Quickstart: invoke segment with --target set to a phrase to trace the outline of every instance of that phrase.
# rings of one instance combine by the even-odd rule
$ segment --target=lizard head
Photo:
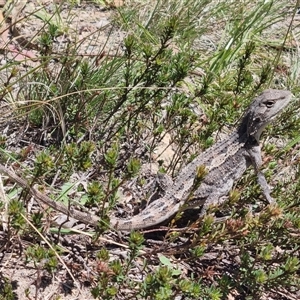
[[[254,137],[258,142],[262,132],[267,125],[274,119],[278,116],[281,111],[287,106],[291,99],[292,95],[290,91],[284,90],[268,89],[263,92],[257,97],[253,101],[246,113],[245,117],[247,120],[247,135]]]

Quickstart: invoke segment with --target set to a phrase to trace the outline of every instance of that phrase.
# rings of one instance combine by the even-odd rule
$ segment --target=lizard
[[[262,161],[259,140],[262,132],[269,123],[278,116],[281,111],[288,105],[292,97],[291,92],[286,90],[267,89],[254,99],[243,115],[239,124],[229,135],[222,140],[216,143],[202,153],[180,170],[173,183],[166,189],[165,193],[162,197],[151,203],[140,213],[128,219],[124,219],[111,217],[110,222],[111,227],[117,230],[127,231],[148,228],[159,224],[167,220],[180,210],[202,206],[201,215],[205,214],[206,209],[211,205],[224,202],[235,181],[240,178],[248,167],[253,166],[258,179],[259,184],[266,199],[270,204],[275,202],[270,194],[270,190],[264,175],[261,171]],[[28,190],[30,194],[43,203],[53,208],[58,211],[86,224],[96,226],[100,224],[101,218],[88,212],[82,212],[71,207],[66,206],[53,200],[28,184],[26,180],[20,177],[6,167],[0,164],[0,172],[5,174],[12,180]],[[204,166],[207,173],[202,179],[198,186],[195,189],[195,181],[200,166]]]

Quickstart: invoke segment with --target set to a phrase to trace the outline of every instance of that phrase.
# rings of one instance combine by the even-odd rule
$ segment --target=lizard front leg
[[[262,165],[261,151],[259,145],[257,145],[252,147],[247,150],[248,154],[257,176],[257,181],[260,186],[265,197],[270,204],[275,203],[275,200],[271,197],[270,193],[270,189],[268,184],[264,175],[261,171],[260,169]]]

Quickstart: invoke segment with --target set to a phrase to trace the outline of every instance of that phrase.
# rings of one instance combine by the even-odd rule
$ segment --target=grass
[[[115,10],[109,10],[111,24],[86,35],[80,34],[80,28],[72,25],[80,8],[72,2],[65,7],[53,6],[51,11],[39,8],[20,21],[37,24],[34,32],[28,41],[36,45],[34,62],[9,60],[1,68],[3,116],[1,120],[1,163],[10,165],[32,184],[59,201],[96,213],[108,222],[111,213],[128,216],[154,193],[149,189],[153,174],[144,174],[146,165],[175,177],[180,168],[214,143],[220,136],[233,128],[254,96],[267,87],[291,90],[297,99],[299,90],[298,61],[297,49],[294,45],[298,35],[297,30],[290,26],[298,5],[279,1],[181,1],[131,1]],[[264,297],[278,299],[292,299],[299,291],[299,185],[298,148],[299,135],[298,100],[294,102],[273,126],[269,126],[262,138],[264,171],[278,205],[273,208],[265,205],[253,171],[248,170],[231,192],[228,201],[215,213],[231,217],[226,221],[216,224],[209,214],[201,221],[186,216],[170,221],[168,231],[149,232],[115,236],[108,226],[96,228],[64,228],[51,220],[56,212],[32,204],[28,194],[5,180],[0,208],[3,215],[1,239],[2,248],[9,252],[21,251],[21,260],[36,270],[36,290],[24,290],[23,298],[41,297],[41,278],[54,278],[63,268],[68,270],[67,279],[71,278],[70,290],[82,291],[79,285],[86,284],[90,298],[107,299],[174,299],[179,296],[189,299],[260,299]],[[13,282],[1,268],[1,299],[14,299]],[[98,50],[87,54],[83,49],[94,49]],[[123,255],[114,254],[121,249],[127,252]],[[84,235],[93,236],[84,241]],[[81,271],[88,267],[88,274]]]

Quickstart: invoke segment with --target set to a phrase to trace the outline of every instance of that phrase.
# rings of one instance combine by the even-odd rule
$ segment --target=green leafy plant
[[[146,198],[151,201],[161,194],[151,183],[157,168],[176,178],[178,170],[211,145],[234,126],[253,97],[272,82],[273,87],[292,90],[296,97],[299,93],[299,61],[290,30],[286,23],[298,6],[281,1],[242,1],[172,0],[166,1],[131,1],[110,11],[111,5],[104,0],[105,13],[109,14],[109,24],[83,36],[81,27],[71,26],[79,5],[93,7],[93,3],[70,1],[62,6],[37,8],[16,23],[22,24],[31,16],[40,26],[28,42],[34,44],[35,57],[30,64],[7,59],[0,67],[1,83],[0,95],[3,105],[0,143],[2,164],[6,164],[32,186],[69,207],[97,214],[101,219],[98,228],[88,228],[76,223],[69,228],[54,222],[57,212],[45,208],[28,193],[3,176],[4,196],[0,200],[0,209],[3,216],[1,240],[6,248],[25,255],[26,262],[32,262],[38,274],[55,274],[64,266],[73,282],[82,287],[88,282],[92,297],[100,299],[174,299],[178,297],[190,299],[225,299],[235,296],[246,300],[298,292],[299,288],[299,194],[300,188],[298,156],[299,130],[299,104],[296,100],[275,124],[266,130],[273,138],[262,138],[263,170],[272,186],[272,194],[279,204],[269,207],[264,204],[252,170],[248,170],[235,186],[224,205],[210,207],[206,216],[197,219],[197,213],[185,214],[181,210],[165,228],[148,229],[145,233],[133,232],[128,236],[111,232],[109,217],[115,212],[121,218],[136,214]],[[13,299],[13,286],[5,279],[1,286],[3,299]],[[200,166],[194,183],[195,191],[208,171]],[[12,244],[15,240],[25,249],[22,253]],[[50,249],[54,243],[67,251]],[[83,52],[95,46],[96,52]]]

